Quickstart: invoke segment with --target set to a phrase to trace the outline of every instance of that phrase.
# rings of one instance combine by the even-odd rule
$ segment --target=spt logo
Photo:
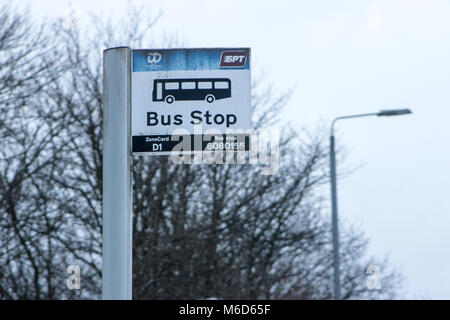
[[[247,56],[247,52],[245,51],[224,51],[221,56],[220,63],[220,67],[241,67],[245,65]]]

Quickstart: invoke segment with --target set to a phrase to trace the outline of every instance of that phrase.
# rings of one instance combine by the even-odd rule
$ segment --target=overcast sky
[[[337,123],[336,143],[347,150],[346,167],[360,167],[338,183],[339,219],[359,226],[371,240],[370,254],[381,257],[388,254],[393,265],[399,268],[405,279],[406,298],[450,299],[450,196],[448,186],[450,182],[450,129],[450,2],[446,0],[328,0],[312,1],[172,0],[152,0],[152,8],[165,12],[153,32],[178,32],[190,47],[226,47],[243,46],[252,48],[252,66],[254,74],[264,73],[265,77],[281,90],[295,88],[292,98],[281,118],[293,125],[314,128],[319,122],[327,126],[335,116],[378,111],[382,109],[407,107],[412,109],[413,115],[389,118],[379,117],[347,120]],[[82,21],[91,13],[123,17],[127,0],[71,0]],[[16,0],[17,3],[29,3],[34,14],[39,17],[65,15],[69,12],[68,1],[44,0],[37,1]]]

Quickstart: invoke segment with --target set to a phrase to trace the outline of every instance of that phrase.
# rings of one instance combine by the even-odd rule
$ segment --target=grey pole
[[[391,109],[389,110],[382,110],[376,113],[368,113],[351,115],[338,117],[333,120],[331,124],[330,141],[330,178],[331,182],[332,224],[333,259],[334,277],[334,298],[341,301],[340,269],[339,246],[338,219],[337,198],[336,175],[335,145],[334,132],[334,126],[337,120],[373,116],[395,116],[413,113],[408,109]]]
[[[131,173],[130,166],[131,162],[130,149],[130,92],[131,50],[127,47],[118,47],[105,50],[103,54],[103,80],[104,90],[103,131],[104,139],[103,144],[103,236],[102,295],[103,299],[127,300],[132,298],[131,282],[132,276],[132,254]]]
[[[331,186],[332,213],[332,223],[333,257],[334,279],[334,298],[337,300],[341,300],[340,281],[339,250],[338,218],[337,213],[337,200],[336,179],[335,154],[334,137],[333,133],[330,137],[330,164]]]
[[[359,117],[371,116],[378,115],[378,113],[367,113],[365,114],[361,114],[348,116],[338,117],[333,120],[331,125],[330,142],[330,169],[331,189],[332,227],[333,258],[334,280],[334,299],[341,300],[340,270],[339,245],[338,219],[337,198],[336,175],[335,145],[334,130],[334,125],[336,121],[343,119]]]

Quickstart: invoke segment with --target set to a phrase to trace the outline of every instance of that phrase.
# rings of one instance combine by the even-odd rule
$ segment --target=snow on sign
[[[249,150],[249,136],[246,132],[250,125],[250,48],[204,48],[200,49],[170,49],[132,50],[131,101],[131,119],[132,153],[145,154],[168,154],[174,150],[181,150],[176,146],[182,142],[188,148],[182,148],[181,154],[205,150]]]

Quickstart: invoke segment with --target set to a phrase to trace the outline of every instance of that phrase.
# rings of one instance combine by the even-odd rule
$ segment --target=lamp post
[[[384,110],[374,113],[357,114],[355,115],[341,116],[334,119],[331,124],[330,139],[330,165],[331,187],[331,198],[332,220],[332,229],[333,251],[334,284],[334,298],[337,300],[341,300],[340,272],[339,259],[339,240],[338,225],[337,202],[336,172],[335,148],[334,125],[338,120],[372,116],[395,116],[413,113],[408,109],[392,109],[390,110]]]

